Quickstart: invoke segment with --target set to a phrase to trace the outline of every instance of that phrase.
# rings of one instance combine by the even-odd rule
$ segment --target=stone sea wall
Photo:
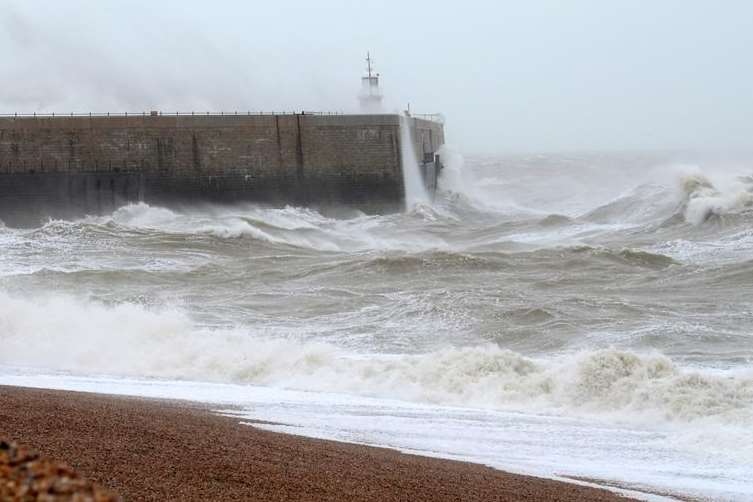
[[[0,117],[0,220],[8,222],[104,213],[129,202],[142,201],[159,204],[226,203],[249,201],[275,205],[348,206],[370,211],[400,210],[404,196],[401,170],[399,120],[397,115],[322,115],[304,114],[275,115],[175,115]],[[445,142],[442,124],[434,121],[410,119],[417,156],[434,152]]]

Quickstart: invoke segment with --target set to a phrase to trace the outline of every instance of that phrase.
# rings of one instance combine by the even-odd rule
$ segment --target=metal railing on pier
[[[439,113],[434,113],[432,114],[411,114],[411,117],[417,118],[430,121],[437,122],[441,124],[445,124],[445,118],[443,114]]]
[[[68,113],[24,113],[0,114],[1,118],[45,118],[68,117],[98,117],[96,118],[119,117],[176,116],[260,116],[283,115],[309,115],[326,116],[345,115],[345,112],[328,112],[310,111],[306,110],[301,112],[291,111],[276,111],[268,112],[264,111],[226,112],[163,112],[159,111],[141,112],[129,113],[131,112],[98,112],[78,113],[74,112]]]

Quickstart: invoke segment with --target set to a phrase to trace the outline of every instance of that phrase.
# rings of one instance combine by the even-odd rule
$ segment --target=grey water
[[[31,229],[0,228],[0,375],[81,378],[134,379],[264,387],[282,393],[304,391],[330,404],[333,395],[411,403],[435,418],[453,416],[449,409],[475,410],[492,423],[504,413],[578,421],[578,435],[610,434],[588,425],[592,419],[607,428],[633,427],[649,435],[661,429],[661,436],[642,453],[662,451],[674,475],[663,487],[741,500],[753,493],[753,168],[750,159],[691,154],[580,154],[467,157],[448,150],[437,197],[398,214],[368,215],[354,210],[336,214],[299,207],[269,208],[256,205],[165,207],[137,204],[74,221],[52,220]],[[713,480],[713,490],[704,492],[702,465],[719,461],[739,468],[732,477]],[[638,472],[620,472],[617,459],[612,474],[627,483],[659,483]],[[484,461],[505,467],[502,453],[496,452]],[[399,428],[403,434],[418,434],[420,423]],[[584,448],[588,440],[573,438],[573,449]],[[684,454],[672,453],[679,443]]]

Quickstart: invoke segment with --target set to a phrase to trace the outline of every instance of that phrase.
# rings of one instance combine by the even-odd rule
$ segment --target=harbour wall
[[[404,204],[399,115],[324,115],[300,113],[259,115],[173,115],[0,117],[0,219],[7,224],[34,224],[48,217],[69,217],[105,213],[125,204],[138,201],[168,205],[249,201],[273,205],[346,206],[374,212],[401,210]],[[410,118],[411,132],[418,159],[437,151],[444,142],[443,124],[435,121]],[[436,170],[427,174],[436,178]]]

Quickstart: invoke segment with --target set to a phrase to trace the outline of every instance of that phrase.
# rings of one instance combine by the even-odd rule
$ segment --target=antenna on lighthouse
[[[375,73],[372,65],[373,61],[368,51],[366,60],[367,64],[367,75],[362,77],[362,87],[359,96],[360,107],[363,112],[370,113],[376,113],[381,111],[381,103],[383,98],[379,84],[379,74]]]

